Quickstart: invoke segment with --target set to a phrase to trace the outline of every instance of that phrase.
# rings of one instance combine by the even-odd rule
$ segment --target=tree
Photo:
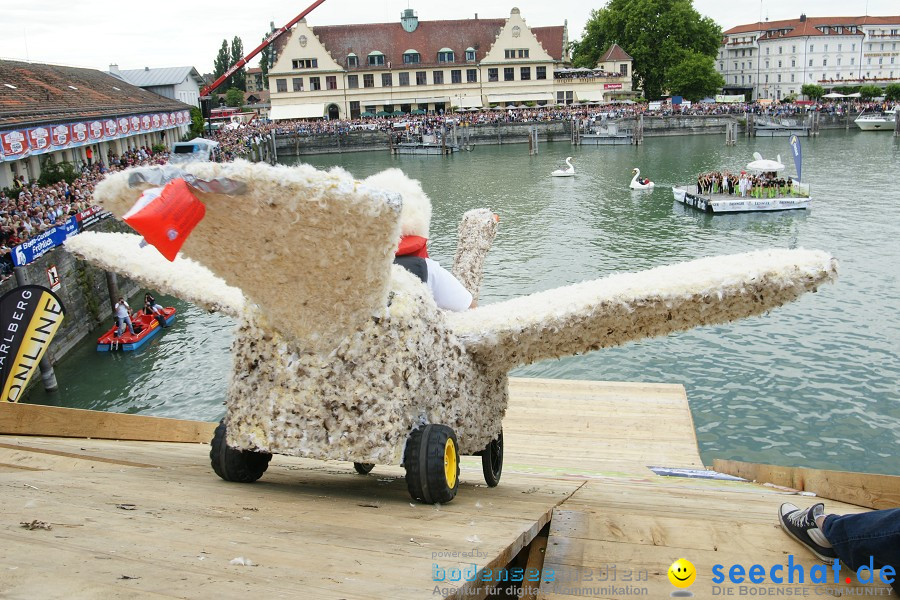
[[[227,105],[231,107],[243,107],[244,93],[242,90],[236,87],[233,87],[228,89],[225,95],[225,100]]]
[[[214,80],[216,80],[226,72],[230,65],[230,55],[227,40],[224,39],[214,62],[214,68],[213,72]],[[230,78],[221,84],[227,87],[229,87]]]
[[[234,65],[243,58],[244,53],[242,41],[239,37],[235,36],[231,45],[231,49],[230,62],[228,66]],[[235,87],[240,89],[246,91],[246,72],[243,66],[232,74],[229,87]]]
[[[668,71],[687,58],[691,52],[715,58],[721,45],[721,29],[711,18],[702,16],[693,8],[692,0],[611,0],[606,7],[593,11],[586,25],[585,38],[574,44],[573,61],[578,65],[594,67],[599,57],[614,41],[633,57],[633,80],[649,99],[659,98],[670,86]]]
[[[260,52],[259,68],[261,69],[263,87],[268,90],[268,72],[274,61],[274,54],[271,43]],[[265,36],[262,41],[265,41]]]
[[[201,111],[198,107],[192,107],[190,110],[191,118],[190,139],[203,136],[205,125],[203,115]]]
[[[868,100],[883,94],[882,90],[879,86],[871,84],[866,84],[868,85],[863,85],[859,88],[859,92],[862,98]]]
[[[888,101],[894,101],[892,102],[900,101],[900,84],[896,83],[892,83],[887,85],[884,91],[885,99]]]
[[[812,100],[818,100],[824,96],[825,92],[824,88],[822,86],[815,84],[804,84],[801,88],[801,94]]]
[[[724,78],[715,70],[714,61],[712,57],[695,52],[689,52],[682,61],[669,69],[669,87],[673,95],[682,95],[685,99],[695,102],[705,97],[713,95],[723,87],[725,83]]]

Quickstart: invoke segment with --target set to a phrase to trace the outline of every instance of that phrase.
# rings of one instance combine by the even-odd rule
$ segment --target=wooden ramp
[[[665,570],[679,556],[693,561],[701,574],[691,590],[697,598],[711,597],[710,570],[713,564],[784,562],[790,552],[807,567],[814,563],[802,548],[785,536],[775,524],[775,511],[783,500],[805,505],[815,500],[756,485],[655,476],[646,466],[701,468],[685,392],[681,386],[521,379],[511,381],[511,407],[504,424],[506,451],[503,478],[499,488],[485,488],[478,458],[464,458],[460,493],[446,506],[411,504],[401,469],[377,467],[370,476],[358,476],[350,464],[275,457],[263,479],[251,485],[225,483],[210,471],[207,444],[104,440],[22,435],[23,414],[8,419],[0,406],[0,431],[16,433],[0,437],[0,485],[3,508],[0,524],[0,598],[385,598],[484,597],[475,584],[449,581],[451,571],[502,569],[531,543],[528,565],[538,565],[545,544],[544,575],[552,568],[562,576],[520,596],[559,599],[584,592],[581,597],[620,598],[627,595],[598,585],[605,565],[607,586],[643,588],[654,598],[672,592]],[[44,436],[62,427],[68,436],[80,431],[72,412],[65,418],[35,417]],[[171,435],[192,441],[210,426],[181,424]],[[111,420],[103,427],[135,439],[135,424]],[[165,439],[165,423],[148,422],[154,439]],[[841,512],[860,509],[828,502],[828,508]],[[538,535],[550,523],[549,539]],[[45,407],[16,407],[20,413]],[[254,566],[234,564],[240,557]]]

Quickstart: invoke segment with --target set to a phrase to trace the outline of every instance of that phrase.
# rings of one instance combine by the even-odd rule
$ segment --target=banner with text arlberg
[[[0,298],[0,391],[0,402],[17,402],[21,397],[30,379],[64,318],[64,308],[59,298],[51,290],[35,285],[25,285],[10,291]]]

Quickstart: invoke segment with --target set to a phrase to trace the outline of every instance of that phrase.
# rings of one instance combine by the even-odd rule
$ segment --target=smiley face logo
[[[680,588],[686,588],[692,585],[695,581],[697,572],[693,564],[688,560],[681,558],[672,563],[668,570],[668,577],[673,586]]]

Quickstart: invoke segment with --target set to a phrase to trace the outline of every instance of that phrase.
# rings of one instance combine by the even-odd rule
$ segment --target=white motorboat
[[[895,123],[897,116],[898,109],[896,107],[891,110],[880,113],[861,114],[854,122],[862,131],[883,131],[881,130],[892,131],[895,129]]]

